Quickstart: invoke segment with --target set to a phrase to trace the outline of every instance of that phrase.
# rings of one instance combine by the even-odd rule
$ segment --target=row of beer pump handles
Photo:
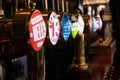
[[[80,63],[79,64],[74,64],[74,63],[72,65],[72,67],[74,67],[77,65],[79,66],[76,68],[80,68],[82,70],[86,70],[87,68],[87,64],[85,63],[84,50],[84,32],[83,34],[84,28],[84,22],[82,18],[79,13],[78,11],[77,16],[79,18],[76,18],[76,16],[72,15],[72,22],[74,23],[71,23],[71,21],[67,15],[64,11],[64,7],[63,9],[64,5],[63,6],[64,2],[63,1],[65,0],[62,0],[62,7],[63,13],[61,23],[62,21],[61,25],[62,23],[62,32],[64,40],[67,41],[70,35],[72,29],[73,38],[75,38],[77,34],[78,33],[81,39],[80,40],[80,44],[79,49],[80,47],[79,51],[81,52],[78,52],[78,58]],[[52,29],[49,28],[49,34],[51,43],[54,45],[57,43],[60,33],[60,27],[59,23],[60,24],[58,19],[56,19],[57,17],[55,12],[54,11],[50,13],[52,14],[48,17],[50,17],[49,20],[50,23],[47,24],[51,25],[49,24],[53,22],[56,23],[58,22],[58,25],[54,26],[56,25],[53,26],[52,24],[51,28],[52,27],[54,28]],[[31,8],[35,8],[36,3],[35,5],[34,1],[31,6],[33,7]],[[54,37],[53,35],[55,32],[59,34]],[[48,9],[47,6],[46,4],[46,9]],[[53,6],[53,10],[54,10],[54,4]],[[53,34],[50,33],[52,32]],[[52,16],[53,14],[53,18]],[[76,65],[75,66],[74,66],[73,66],[74,65]],[[54,0],[53,1],[54,3]],[[46,2],[47,4],[47,1]],[[52,21],[53,20],[55,21]]]
[[[55,5],[54,0],[52,0],[52,6],[53,10],[50,14],[49,16],[47,15],[49,17],[48,24],[47,22],[48,26],[49,29],[48,29],[50,41],[53,44],[51,45],[56,45],[59,38],[60,33],[60,29],[61,31],[64,39],[66,42],[71,34],[74,39],[77,35],[78,34],[80,38],[79,45],[79,51],[77,53],[78,57],[77,55],[78,61],[80,63],[75,64],[73,60],[73,65],[72,63],[71,67],[75,67],[81,69],[79,70],[84,70],[88,69],[88,65],[86,63],[84,53],[85,55],[84,40],[84,34],[85,24],[86,24],[82,16],[79,11],[78,9],[77,12],[77,13],[69,15],[68,16],[69,12],[68,5],[68,0],[65,0],[66,1],[66,3],[62,0],[62,17],[61,14],[56,14],[55,9]],[[95,19],[92,15],[93,18],[90,17],[90,18],[87,23],[90,25],[90,30],[92,30],[94,32],[101,29],[102,27],[102,20],[101,20],[99,15],[97,15]],[[36,10],[36,3],[33,1],[28,0],[28,4],[29,6],[27,7],[33,9],[31,10]],[[45,9],[47,12],[48,8],[48,2],[49,1],[45,0]],[[58,13],[60,11],[59,4],[59,0],[57,0]],[[18,3],[17,1],[19,0],[16,0],[16,13],[18,9]],[[62,21],[59,20],[60,18],[57,17],[61,17],[61,20]],[[41,13],[43,16],[44,19],[44,16],[42,12]],[[2,5],[2,2],[0,2],[1,5],[0,6]],[[66,10],[64,10],[65,8],[66,6]],[[65,4],[66,4],[67,5],[63,5]],[[0,0],[1,1],[3,0]]]
[[[79,70],[84,70],[88,69],[88,65],[86,63],[84,53],[85,53],[84,46],[84,32],[83,34],[84,28],[84,20],[83,20],[81,15],[80,14],[78,10],[77,14],[77,18],[76,19],[76,15],[72,15],[71,17],[71,21],[69,18],[67,14],[66,13],[65,11],[64,13],[64,5],[62,5],[63,12],[61,22],[62,22],[61,25],[63,37],[65,41],[67,41],[72,31],[72,35],[74,39],[75,38],[78,32],[80,38],[79,45],[79,49],[78,49],[79,51],[77,53],[78,56],[77,57],[79,63],[78,64],[74,63],[74,59],[73,61],[73,65],[72,63],[71,68],[73,67],[73,68],[75,67],[81,69]],[[58,37],[56,34],[55,38],[52,36],[50,35],[52,35],[51,32],[54,34],[54,33],[52,30],[54,30],[55,31],[55,30],[56,29],[56,33],[58,33],[58,36],[60,33],[60,26],[56,25],[58,26],[53,25],[55,26],[51,26],[55,28],[55,29],[54,29],[50,30],[52,29],[49,28],[49,34],[51,43],[54,45],[57,43],[59,36]],[[53,19],[55,22],[59,22],[59,20],[57,19],[52,18],[54,17],[50,17],[53,15],[57,17],[56,15],[57,15],[54,11],[53,12],[52,11],[49,19],[49,22],[52,22]],[[31,7],[35,9],[35,5],[37,5],[33,2],[31,6]],[[64,4],[64,2],[63,2],[64,0],[62,0],[62,4]],[[48,9],[47,6],[46,4],[46,9]],[[53,6],[53,10],[54,10],[54,4]],[[76,57],[75,55],[74,57]],[[53,1],[54,3],[54,0]]]

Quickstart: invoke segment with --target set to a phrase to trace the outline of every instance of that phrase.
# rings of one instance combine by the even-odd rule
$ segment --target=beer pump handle
[[[15,11],[19,10],[18,9],[18,0],[15,0]]]
[[[64,0],[62,0],[62,12],[64,12]]]
[[[45,9],[47,12],[48,8],[48,2],[49,1],[45,0]]]
[[[70,13],[69,12],[68,0],[66,0],[66,13]]]
[[[28,8],[30,8],[30,4],[31,0],[28,0],[27,4],[28,6]]]
[[[57,0],[57,11],[59,12],[60,11],[60,7],[59,2],[61,1]]]
[[[31,1],[30,3],[30,7],[33,11],[35,9],[36,5],[37,4],[33,1]]]
[[[55,2],[56,1],[52,0],[52,6],[53,12],[55,9]]]

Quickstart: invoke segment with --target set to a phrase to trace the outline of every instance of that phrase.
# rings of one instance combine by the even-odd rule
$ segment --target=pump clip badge
[[[77,19],[75,15],[71,15],[71,23],[72,21],[71,26],[72,37],[75,38],[78,32],[78,27],[79,25]]]
[[[64,12],[62,16],[62,32],[64,40],[67,41],[70,35],[71,29],[71,23],[66,13]]]
[[[36,51],[40,50],[45,40],[46,36],[46,25],[44,21],[40,11],[36,10],[32,13],[30,20],[29,27],[30,41],[31,44],[34,50]]]
[[[84,21],[81,15],[79,13],[78,19],[78,23],[79,27],[78,28],[79,34],[82,34],[84,30]]]
[[[55,12],[51,12],[49,19],[48,27],[49,29],[49,35],[51,43],[54,45],[56,44],[59,38],[60,32],[60,25],[58,17]]]

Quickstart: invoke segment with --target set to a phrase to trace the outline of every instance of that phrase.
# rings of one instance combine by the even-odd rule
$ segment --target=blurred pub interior
[[[113,36],[114,29],[112,17],[112,13],[109,4],[109,0],[0,0],[0,80],[119,80],[120,78],[120,66],[118,65],[120,62],[114,56],[117,51],[116,44],[116,38],[114,34]],[[45,40],[40,50],[37,51],[33,49],[33,48],[30,42],[29,31],[29,26],[31,14],[36,10],[40,11],[42,15],[46,25],[46,35]],[[75,39],[72,35],[72,31],[71,30],[70,35],[67,41],[64,40],[62,29],[62,16],[64,12],[66,13],[72,25],[76,21],[72,21],[72,17],[70,16],[74,15],[78,22],[78,18],[80,15],[84,22],[83,30],[84,31],[80,33],[78,29]],[[55,12],[57,14],[60,24],[60,35],[56,44],[54,46],[50,41],[50,37],[48,29],[48,25],[50,14],[51,12]],[[82,25],[80,22],[77,26]],[[84,38],[83,41],[82,43],[81,39]],[[82,35],[85,37],[80,36]]]

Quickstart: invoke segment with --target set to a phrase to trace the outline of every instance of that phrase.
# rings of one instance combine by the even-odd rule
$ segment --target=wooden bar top
[[[115,44],[116,46],[115,41],[112,37],[110,37],[104,41],[100,43],[99,44],[99,40],[98,40],[89,46],[89,54],[99,54],[104,53],[108,54],[115,50]]]

